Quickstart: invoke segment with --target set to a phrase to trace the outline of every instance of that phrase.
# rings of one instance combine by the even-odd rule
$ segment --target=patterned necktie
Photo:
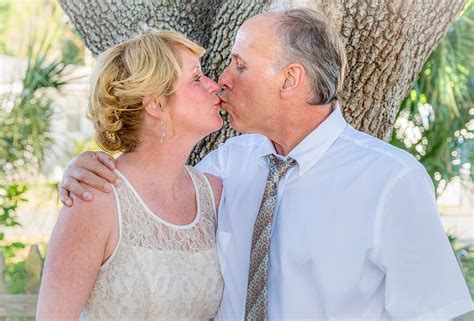
[[[266,184],[265,189],[260,207],[254,226],[250,258],[245,314],[245,320],[266,320],[268,307],[267,300],[267,278],[269,262],[269,253],[270,241],[273,219],[276,203],[278,185],[280,180],[290,168],[296,165],[296,160],[289,158],[286,160],[282,160],[271,154],[266,156],[269,160],[269,171]]]

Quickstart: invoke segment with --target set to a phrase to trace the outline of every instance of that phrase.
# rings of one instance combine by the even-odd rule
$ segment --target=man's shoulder
[[[413,155],[406,151],[368,134],[348,126],[341,136],[341,139],[352,149],[360,152],[366,157],[370,157],[375,161],[384,163],[387,167],[398,168],[399,170],[406,169],[420,169],[424,167],[421,164]]]
[[[268,138],[262,135],[256,134],[244,134],[232,137],[227,139],[225,143],[219,145],[219,149],[220,153],[229,154],[229,153],[233,154],[237,153],[241,157],[245,155],[252,155],[256,152],[258,152],[268,144]]]
[[[268,145],[268,140],[265,136],[254,134],[242,134],[244,135],[235,136],[228,139],[225,143],[221,143],[217,149],[211,152],[200,162],[195,166],[200,170],[206,172],[211,173],[220,177],[225,177],[230,164],[240,163],[251,159],[261,151],[266,142]]]
[[[224,144],[229,146],[233,145],[250,146],[258,146],[265,143],[265,142],[269,139],[264,136],[259,134],[240,134],[242,135],[235,136],[228,139],[226,141]]]

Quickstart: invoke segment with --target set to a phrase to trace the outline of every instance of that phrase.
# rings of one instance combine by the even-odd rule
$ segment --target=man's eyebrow
[[[246,63],[244,59],[242,59],[242,57],[237,54],[233,53],[232,52],[231,57],[236,59],[245,64]]]

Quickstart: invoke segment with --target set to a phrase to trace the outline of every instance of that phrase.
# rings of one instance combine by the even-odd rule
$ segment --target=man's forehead
[[[235,37],[233,47],[239,46],[239,47],[251,45],[252,35],[249,29],[243,26],[239,28]]]
[[[280,20],[282,16],[282,12],[268,12],[266,13],[262,13],[254,16],[248,19],[244,22],[242,26],[249,25],[261,25],[259,26],[265,25],[271,27],[276,25]]]
[[[231,52],[231,54],[241,56],[244,60],[247,53],[252,52],[252,55],[259,52],[276,49],[277,41],[274,30],[276,26],[274,23],[275,20],[264,17],[257,16],[245,22],[239,29],[236,34]]]

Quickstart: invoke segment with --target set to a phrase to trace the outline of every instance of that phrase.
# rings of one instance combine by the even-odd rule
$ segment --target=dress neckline
[[[145,210],[147,214],[151,216],[154,219],[163,224],[176,229],[184,229],[191,228],[195,226],[199,220],[201,215],[201,203],[199,190],[198,185],[193,174],[191,173],[191,169],[186,165],[185,167],[193,183],[195,192],[196,204],[196,212],[194,220],[190,223],[186,224],[176,224],[169,222],[162,218],[151,210],[138,192],[128,179],[117,169],[114,170],[114,173],[120,177],[128,186]]]

